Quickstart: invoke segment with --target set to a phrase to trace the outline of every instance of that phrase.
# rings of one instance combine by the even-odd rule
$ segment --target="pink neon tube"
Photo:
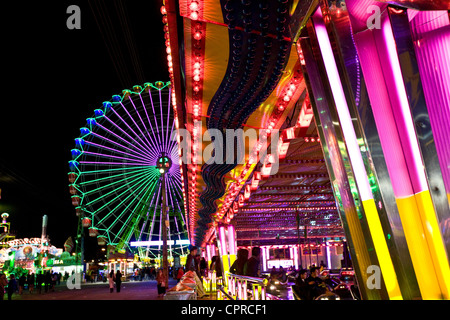
[[[450,171],[448,168],[450,161],[450,140],[448,132],[448,128],[450,121],[450,62],[449,58],[450,42],[450,24],[448,12],[444,10],[440,11],[417,11],[408,9],[408,15],[410,22],[412,35],[414,42],[418,65],[430,120],[444,183],[448,194],[450,193]]]
[[[403,147],[397,132],[395,120],[390,105],[389,96],[384,80],[382,69],[377,51],[377,46],[374,40],[372,31],[368,30],[354,35],[356,42],[361,64],[374,117],[378,131],[380,140],[383,150],[394,193],[397,198],[409,196],[413,193],[405,160],[403,156]]]
[[[227,239],[225,234],[225,230],[224,226],[223,226],[219,227],[220,242],[221,248],[221,255],[223,256],[228,254],[227,249],[227,244],[226,246]]]
[[[207,261],[211,261],[211,245],[209,244],[206,245]]]
[[[341,82],[326,28],[322,18],[321,11],[319,7],[313,17],[313,20],[320,49],[323,59],[338,113],[339,119],[341,123],[341,128],[343,132],[352,166],[355,174],[355,179],[357,183],[360,194],[363,201],[373,199],[369,183],[357,140],[352,121],[348,108]]]
[[[382,66],[387,87],[392,89],[389,92],[392,109],[396,122],[398,131],[403,147],[403,151],[411,180],[414,193],[418,193],[423,191],[428,190],[428,186],[420,151],[413,123],[406,92],[404,85],[394,39],[390,22],[387,16],[382,19],[382,34],[378,35],[383,38],[383,46],[379,46],[379,54],[383,62]]]
[[[236,247],[235,234],[235,230],[233,225],[229,225],[228,228],[228,238],[230,255],[236,255],[237,252]]]
[[[263,263],[262,267],[263,271],[267,271],[266,270],[267,262],[266,264],[267,259],[266,248],[264,247],[262,247],[262,257]]]

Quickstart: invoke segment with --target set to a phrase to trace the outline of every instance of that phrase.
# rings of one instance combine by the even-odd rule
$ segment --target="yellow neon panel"
[[[223,285],[227,287],[228,286],[227,281],[227,276],[229,272],[230,265],[229,264],[228,255],[222,255],[222,264],[223,268],[222,273],[223,281]]]
[[[358,273],[360,276],[363,284],[367,284],[368,277],[367,268],[372,264],[369,256],[369,252],[367,248],[365,240],[364,235],[361,229],[361,225],[355,207],[347,207],[343,206],[347,220],[348,229],[351,236],[352,241],[356,257],[355,259],[358,263],[358,269],[355,265],[355,273]],[[361,285],[362,292],[364,299],[372,300],[379,299],[379,295],[373,290],[368,290],[365,285]],[[365,294],[368,297],[364,297]]]
[[[376,253],[389,297],[392,300],[401,300],[403,299],[397,279],[396,273],[392,261],[387,245],[379,218],[375,203],[373,199],[362,201],[362,202],[366,216]]]
[[[295,12],[295,8],[296,9],[299,2],[299,0],[293,0],[292,7],[291,5],[290,11],[290,15],[291,15]]]
[[[202,95],[202,100],[204,109],[202,114],[206,114],[207,109],[213,97],[217,92],[226,74],[229,58],[229,31],[227,27],[213,24],[206,24],[206,31],[204,63],[204,81]]]
[[[412,262],[422,297],[425,300],[437,300],[442,298],[442,294],[438,284],[438,279],[436,273],[435,274],[431,255],[429,251],[424,231],[422,226],[420,214],[418,210],[416,200],[413,194],[408,197],[396,199],[400,217]]]
[[[428,190],[415,194],[415,196],[418,206],[426,238],[438,280],[439,285],[444,299],[450,299],[449,291],[450,285],[450,274],[449,263],[439,227],[431,197]]]
[[[229,255],[229,259],[230,267],[231,267],[236,259],[237,258],[235,254],[231,254]]]

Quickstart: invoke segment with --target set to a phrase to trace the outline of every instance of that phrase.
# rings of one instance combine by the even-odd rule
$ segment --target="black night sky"
[[[43,214],[49,216],[47,235],[55,246],[61,249],[67,237],[76,235],[77,219],[70,198],[67,175],[69,171],[70,150],[75,147],[74,141],[79,135],[79,128],[85,126],[86,120],[101,103],[110,99],[113,94],[121,94],[123,89],[131,89],[133,85],[141,85],[145,82],[168,81],[167,63],[164,42],[164,34],[160,11],[162,1],[128,0],[113,0],[65,1],[10,2],[2,4],[2,12],[6,22],[2,32],[3,70],[2,104],[0,108],[0,186],[1,190],[0,213],[9,212],[12,231],[16,232],[16,238],[40,237]],[[69,30],[65,24],[70,15],[66,12],[69,5],[77,5],[81,10],[81,30]]]

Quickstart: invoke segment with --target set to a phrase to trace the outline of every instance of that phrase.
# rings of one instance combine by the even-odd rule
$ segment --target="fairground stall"
[[[1,249],[0,250],[0,262],[3,266],[3,270],[10,273],[16,269],[26,270],[35,273],[39,270],[51,270],[53,266],[53,259],[60,257],[63,252],[63,249],[59,249],[54,246],[47,244],[43,245],[40,238],[25,238],[23,239],[16,239],[3,243],[7,246]]]
[[[10,224],[6,221],[8,216],[5,212],[2,216],[3,220],[1,225],[5,227],[2,234],[2,241],[0,243],[0,267],[2,271],[7,274],[35,273],[43,271],[50,271],[63,274],[67,273],[78,272],[82,271],[82,265],[80,261],[80,257],[76,255],[73,251],[73,242],[70,236],[64,244],[64,249],[58,248],[51,244],[46,234],[47,220],[46,216],[43,217],[43,225],[41,237],[16,239],[9,231]]]

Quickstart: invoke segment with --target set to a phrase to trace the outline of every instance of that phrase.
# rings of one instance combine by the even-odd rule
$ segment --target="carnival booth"
[[[25,238],[21,239],[16,239],[3,243],[7,245],[0,249],[0,263],[2,266],[3,271],[11,271],[15,268],[21,268],[34,273],[36,270],[45,269],[51,269],[51,267],[47,265],[48,258],[58,257],[63,253],[63,249],[59,249],[47,243],[42,243],[41,238]]]
[[[108,274],[112,269],[115,273],[119,270],[121,273],[123,278],[122,279],[126,281],[130,277],[134,274],[134,256],[132,252],[127,251],[123,253],[119,253],[114,251],[110,247],[108,250]]]

